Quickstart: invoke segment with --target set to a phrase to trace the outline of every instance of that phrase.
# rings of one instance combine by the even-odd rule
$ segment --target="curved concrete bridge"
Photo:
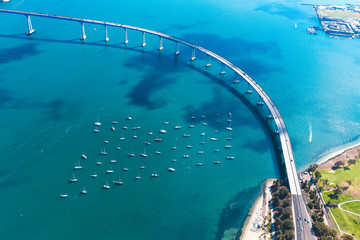
[[[104,26],[105,42],[109,41],[107,27],[118,27],[124,29],[124,44],[128,43],[127,31],[132,30],[142,32],[142,46],[146,47],[145,34],[151,34],[159,37],[159,50],[163,49],[162,41],[165,39],[175,42],[176,46],[175,53],[176,55],[180,53],[179,46],[181,44],[186,46],[192,48],[192,54],[190,60],[196,60],[196,50],[207,54],[206,67],[211,67],[210,60],[211,58],[215,59],[222,63],[222,66],[220,74],[225,74],[225,65],[240,76],[257,92],[272,114],[267,116],[268,119],[273,118],[277,127],[281,144],[288,180],[293,201],[293,214],[295,226],[296,239],[314,239],[311,228],[310,218],[306,210],[305,203],[303,199],[300,184],[297,173],[294,157],[288,132],[283,119],[280,113],[270,98],[262,88],[249,76],[239,68],[227,60],[216,54],[202,47],[164,33],[159,32],[143,28],[122,24],[93,20],[70,17],[39,13],[0,9],[0,13],[7,13],[23,15],[27,18],[28,31],[27,32],[28,35],[33,34],[35,31],[32,26],[30,16],[57,19],[77,22],[81,24],[81,35],[80,40],[86,40],[85,28],[85,24],[94,24]]]

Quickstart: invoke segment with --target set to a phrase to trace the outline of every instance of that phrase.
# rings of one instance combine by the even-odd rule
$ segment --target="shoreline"
[[[248,213],[248,215],[243,225],[242,230],[241,237],[240,235],[239,240],[251,240],[266,239],[268,238],[266,233],[265,226],[267,223],[265,222],[268,214],[269,209],[268,204],[270,192],[269,189],[275,179],[274,178],[270,178],[265,180],[261,191],[261,195],[256,199]]]
[[[347,143],[331,149],[321,154],[317,157],[317,161],[315,161],[315,164],[319,165],[319,166],[342,154],[350,150],[360,147],[360,139],[356,139],[358,140],[348,143]]]

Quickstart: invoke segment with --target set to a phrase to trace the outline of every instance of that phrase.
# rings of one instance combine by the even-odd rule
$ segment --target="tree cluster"
[[[317,169],[318,165],[316,164],[311,164],[308,169],[308,172],[313,172]]]
[[[317,237],[321,240],[325,240],[329,239],[330,240],[337,239],[336,237],[337,233],[335,230],[327,228],[324,222],[317,222],[313,223],[313,229]]]
[[[294,226],[292,218],[291,203],[291,196],[287,187],[285,181],[275,180],[271,189],[272,191],[272,202],[274,213],[275,236],[277,240],[290,240],[294,239],[294,235],[293,230],[294,230]]]

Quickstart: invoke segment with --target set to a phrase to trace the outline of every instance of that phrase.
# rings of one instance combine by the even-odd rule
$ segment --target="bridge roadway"
[[[32,16],[49,18],[72,21],[83,23],[95,24],[100,25],[118,27],[125,29],[129,29],[158,36],[160,37],[160,44],[162,44],[161,37],[177,43],[177,54],[178,52],[178,42],[193,49],[192,61],[195,59],[195,49],[208,55],[225,65],[241,76],[259,95],[263,100],[267,106],[273,117],[278,130],[287,174],[290,190],[292,197],[292,205],[295,227],[295,238],[299,240],[302,239],[315,239],[311,229],[310,217],[307,212],[304,200],[303,199],[300,184],[297,173],[294,157],[288,132],[283,119],[280,114],[277,108],[270,98],[262,88],[249,76],[243,71],[227,60],[216,54],[202,47],[167,34],[143,28],[123,24],[101,21],[78,18],[47,14],[10,10],[0,9],[0,12],[6,13],[17,14],[27,16]],[[83,36],[85,35],[84,28],[82,28]],[[143,34],[143,44],[146,42]]]

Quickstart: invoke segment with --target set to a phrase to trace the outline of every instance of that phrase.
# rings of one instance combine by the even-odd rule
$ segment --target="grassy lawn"
[[[349,211],[359,214],[360,214],[360,201],[358,201],[356,202],[347,203],[340,206],[342,207],[342,208]]]
[[[322,12],[330,17],[334,17],[343,18],[347,17],[350,18],[356,18],[360,19],[360,14],[358,13],[345,11],[341,11],[337,10],[338,11],[330,10],[322,10]]]
[[[327,192],[322,194],[326,203],[330,200],[335,203],[338,204],[348,201],[359,199],[360,179],[360,163],[358,163],[349,167],[351,168],[347,170],[343,168],[336,169],[332,173],[331,169],[324,170],[320,171],[321,175],[321,180],[326,179],[333,183],[332,185],[328,184],[328,189],[337,186],[335,185],[343,186],[347,186],[338,197],[338,199],[331,199],[330,197],[334,192]],[[360,240],[360,218],[353,214],[345,212],[338,208],[334,208],[330,210],[333,214],[342,231],[352,234],[354,234],[355,238]],[[360,214],[360,201],[342,205],[343,209]],[[322,181],[318,181],[318,187],[323,185]],[[351,185],[346,181],[351,181]]]
[[[321,175],[322,175],[321,179],[328,179],[329,181],[334,183],[335,184],[330,186],[336,186],[334,185],[339,184],[342,182],[348,181],[348,180],[352,181],[352,185],[356,187],[360,187],[360,163],[354,164],[356,165],[351,166],[349,170],[345,170],[342,168],[338,169],[334,171],[336,173],[332,173],[326,170],[320,171]]]
[[[352,234],[354,234],[354,235],[356,239],[360,239],[360,219],[356,219],[358,218],[354,215],[349,213],[347,213],[338,208],[334,209],[331,209],[332,212],[342,231]]]
[[[325,202],[327,203],[330,199],[333,202],[338,204],[344,202],[353,200],[357,200],[355,198],[350,195],[340,194],[338,198],[339,199],[332,199],[328,196],[332,194],[332,192],[322,193]]]

